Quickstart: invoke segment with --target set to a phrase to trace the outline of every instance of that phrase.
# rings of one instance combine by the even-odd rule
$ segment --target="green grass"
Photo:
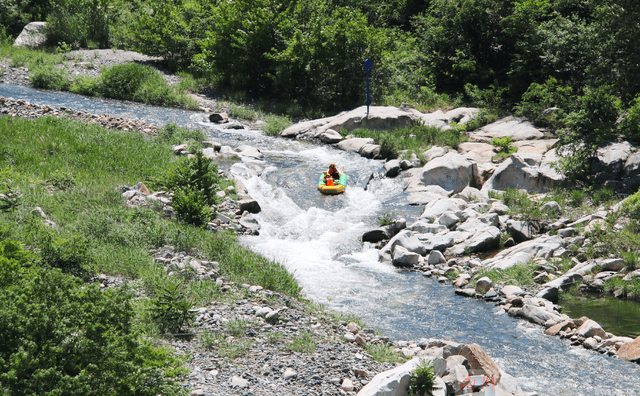
[[[457,149],[458,145],[468,139],[464,134],[464,127],[455,125],[451,129],[444,131],[437,128],[423,125],[415,125],[409,128],[402,128],[391,131],[383,131],[364,129],[361,128],[350,131],[345,130],[341,131],[342,136],[351,135],[355,137],[370,138],[374,139],[375,143],[381,145],[381,151],[380,156],[383,158],[397,158],[401,152],[405,152],[409,155],[414,152],[417,155],[421,154],[432,146],[447,146]]]
[[[285,116],[267,115],[266,114],[265,119],[266,124],[262,126],[262,130],[269,136],[278,136],[281,132],[292,124],[291,118]]]
[[[94,125],[87,125],[64,119],[47,118],[32,120],[5,117],[0,120],[0,168],[15,175],[11,184],[22,195],[15,210],[0,213],[0,230],[5,228],[5,235],[36,245],[41,242],[34,231],[34,218],[30,211],[38,205],[58,227],[46,230],[56,238],[66,239],[78,236],[88,240],[91,271],[124,276],[134,279],[144,279],[149,288],[162,279],[156,272],[149,250],[168,244],[174,245],[178,250],[203,255],[220,263],[220,271],[225,278],[237,282],[255,284],[296,297],[300,296],[300,288],[294,278],[282,266],[240,246],[235,235],[230,233],[214,233],[174,221],[163,219],[160,206],[152,206],[135,209],[127,208],[120,196],[120,186],[161,178],[172,166],[175,159],[168,144],[159,138],[148,141],[139,133],[106,130]],[[220,293],[215,283],[190,282],[188,292],[192,299],[202,301]]]
[[[9,65],[12,67],[25,67],[29,69],[34,69],[47,66],[52,66],[58,64],[62,64],[64,60],[63,56],[52,52],[38,49],[30,49],[23,47],[14,47],[12,43],[4,42],[0,42],[0,59],[6,60],[10,60]]]
[[[369,344],[365,346],[365,350],[370,354],[375,361],[385,363],[385,362],[392,363],[402,363],[408,360],[402,353],[394,351],[393,348],[385,344],[378,343],[376,344]]]
[[[317,343],[312,334],[308,332],[302,332],[302,333],[294,337],[291,343],[287,344],[285,347],[286,350],[298,352],[303,353],[310,354],[314,353],[317,345]]]
[[[404,102],[419,111],[424,112],[432,112],[439,109],[443,109],[444,111],[458,107],[462,104],[459,98],[455,98],[445,94],[439,94],[428,88],[423,86],[418,93],[398,91],[385,95],[381,98],[380,105],[385,106],[393,106],[400,107]]]
[[[496,148],[497,154],[492,158],[497,161],[498,161],[509,157],[517,151],[517,147],[512,145],[513,142],[511,137],[509,136],[502,138],[492,138],[491,144]]]
[[[640,280],[636,278],[632,281],[628,282],[619,277],[613,277],[604,284],[604,289],[605,293],[612,294],[617,291],[622,293],[623,296],[629,299],[636,300],[640,300]]]
[[[482,269],[471,279],[470,283],[474,286],[477,280],[485,276],[489,278],[495,283],[501,283],[522,286],[533,285],[533,273],[538,267],[535,263],[530,262],[525,264],[519,264],[504,270],[493,269],[493,270]]]

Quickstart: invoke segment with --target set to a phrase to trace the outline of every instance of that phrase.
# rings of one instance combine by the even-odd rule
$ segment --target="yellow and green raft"
[[[345,191],[347,180],[347,174],[341,174],[339,181],[335,181],[333,186],[329,186],[325,184],[324,179],[323,173],[320,177],[318,185],[318,189],[321,193],[330,195],[334,195],[342,193]]]

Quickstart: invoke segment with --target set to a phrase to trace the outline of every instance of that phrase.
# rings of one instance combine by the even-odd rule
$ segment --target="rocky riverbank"
[[[341,395],[348,394],[373,395],[386,393],[391,383],[399,393],[406,387],[410,373],[419,361],[432,362],[436,368],[436,396],[451,394],[462,385],[470,389],[469,378],[485,378],[476,388],[495,386],[507,395],[524,395],[513,378],[500,370],[486,353],[475,344],[466,345],[446,340],[428,339],[393,341],[334,313],[318,309],[309,304],[264,289],[258,285],[235,284],[219,276],[217,263],[202,257],[193,257],[169,245],[154,251],[154,261],[168,273],[188,272],[198,279],[216,282],[225,297],[209,306],[194,308],[195,322],[186,334],[165,342],[187,358],[190,373],[185,384],[192,395]],[[152,124],[48,106],[33,105],[24,100],[1,98],[0,113],[16,117],[37,118],[42,116],[71,117],[84,122],[97,122],[108,128],[134,130],[153,135],[157,130]],[[218,192],[223,201],[216,209],[217,217],[208,226],[214,232],[223,229],[245,234],[258,233],[259,226],[250,216],[260,210],[256,202],[249,198],[240,183],[236,189]],[[160,192],[151,192],[141,182],[134,186],[122,186],[122,197],[130,207],[157,204],[168,218],[172,216],[170,196]],[[211,158],[234,156],[241,160],[255,161],[261,157],[259,151],[249,147],[231,148],[207,141],[203,153]],[[117,287],[123,283],[123,279],[99,274],[95,280],[105,287]],[[380,362],[374,359],[400,361],[413,358],[407,365]],[[176,155],[189,155],[184,147],[179,145],[174,147]]]

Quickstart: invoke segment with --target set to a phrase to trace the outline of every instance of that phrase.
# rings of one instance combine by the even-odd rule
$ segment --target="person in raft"
[[[326,186],[333,186],[334,184],[334,179],[329,175],[330,174],[326,171],[323,172],[324,175],[323,180]]]
[[[334,163],[331,163],[329,167],[329,169],[328,173],[335,181],[339,181],[340,179],[340,174],[336,167]]]

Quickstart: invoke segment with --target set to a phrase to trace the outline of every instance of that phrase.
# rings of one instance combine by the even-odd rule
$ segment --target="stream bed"
[[[31,102],[153,122],[160,126],[170,122],[189,127],[197,127],[208,131],[213,139],[233,147],[246,144],[260,149],[265,156],[266,168],[260,177],[248,177],[243,180],[251,196],[259,202],[262,212],[257,216],[261,225],[260,236],[241,236],[241,243],[253,250],[281,263],[296,277],[308,297],[333,309],[358,315],[367,323],[394,339],[411,340],[433,337],[481,345],[502,370],[514,376],[523,390],[551,396],[562,395],[640,395],[640,366],[569,345],[567,340],[545,336],[541,327],[500,314],[493,304],[456,296],[451,285],[442,285],[420,273],[397,269],[387,263],[379,262],[376,250],[359,241],[365,231],[378,226],[378,218],[387,212],[406,218],[409,224],[422,213],[421,208],[406,205],[403,180],[383,178],[383,163],[338,150],[330,146],[269,137],[257,130],[223,130],[211,124],[200,122],[202,116],[193,112],[155,107],[113,100],[90,98],[67,93],[37,91],[28,87],[0,84],[0,95]],[[333,161],[349,175],[346,193],[338,196],[324,196],[316,191],[318,176]],[[629,314],[638,317],[638,310]]]

